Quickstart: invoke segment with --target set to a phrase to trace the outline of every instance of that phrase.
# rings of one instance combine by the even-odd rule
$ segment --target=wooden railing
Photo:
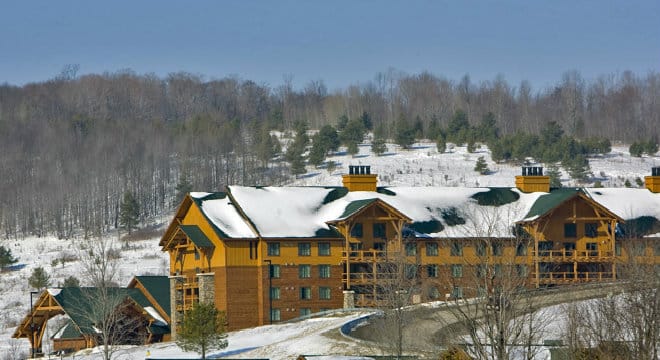
[[[391,251],[371,250],[352,250],[350,251],[342,251],[342,257],[351,261],[352,262],[370,262],[381,261],[388,256],[392,256],[396,254]]]
[[[571,283],[582,282],[601,281],[612,280],[614,277],[612,272],[576,272],[578,273],[570,272],[546,272],[542,273],[539,273],[539,282],[544,284],[553,283]]]
[[[537,254],[536,250],[531,252],[532,256],[543,262],[594,262],[606,260],[614,260],[614,251],[598,250],[572,250],[562,249],[560,250],[539,250]]]
[[[373,284],[374,282],[385,283],[389,281],[393,281],[400,278],[400,275],[391,273],[377,273],[374,277],[374,273],[352,273],[348,274],[344,273],[342,276],[343,283],[348,283],[350,279],[350,283],[355,285],[366,284]]]
[[[182,292],[180,300],[177,297],[176,310],[179,311],[184,311],[189,309],[194,303],[198,301],[198,294],[199,284],[196,282],[186,282],[184,283],[180,283],[175,286],[175,291],[180,291]]]

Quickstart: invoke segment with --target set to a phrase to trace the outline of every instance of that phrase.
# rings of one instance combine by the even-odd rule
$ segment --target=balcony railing
[[[589,282],[605,281],[614,279],[614,276],[612,272],[544,272],[539,274],[539,282],[543,284],[558,283],[566,283]]]
[[[596,262],[606,260],[614,260],[614,251],[598,250],[576,250],[562,249],[560,250],[546,250],[532,251],[532,256],[543,262]]]
[[[343,283],[348,283],[350,279],[350,283],[355,285],[366,284],[372,284],[376,282],[383,283],[387,283],[388,281],[392,281],[400,279],[400,275],[392,273],[377,273],[374,277],[374,273],[352,273],[348,274],[344,273],[342,277]]]
[[[381,261],[388,256],[393,256],[397,254],[392,251],[376,250],[353,250],[349,251],[342,251],[342,257],[351,261],[352,262],[370,262]]]

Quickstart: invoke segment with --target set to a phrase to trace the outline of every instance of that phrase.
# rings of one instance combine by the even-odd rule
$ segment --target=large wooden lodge
[[[131,284],[136,313],[144,318],[146,342],[174,340],[184,314],[198,301],[211,302],[226,313],[228,328],[232,330],[285,321],[329,309],[382,306],[388,293],[398,293],[403,285],[396,280],[405,279],[411,303],[487,295],[493,290],[484,279],[513,276],[521,287],[534,288],[589,282],[608,282],[625,277],[626,264],[633,262],[649,265],[657,272],[660,261],[660,168],[653,168],[652,175],[645,177],[645,188],[550,188],[550,180],[539,167],[522,167],[522,175],[515,177],[515,187],[489,188],[423,187],[380,187],[369,166],[350,166],[341,187],[252,187],[230,186],[224,192],[206,193],[193,192],[185,196],[158,245],[170,256],[169,278],[153,279],[144,287],[139,279]],[[41,343],[41,335],[30,331],[30,323],[40,313],[34,312],[26,317],[13,336],[30,338],[33,345]],[[67,310],[54,303],[56,296],[47,294],[40,297],[42,320],[46,321],[52,309]],[[77,326],[77,348],[94,345]]]
[[[646,177],[646,188],[550,188],[550,180],[539,167],[523,167],[522,175],[516,176],[514,188],[377,187],[377,175],[371,173],[369,166],[350,166],[341,187],[228,187],[224,193],[191,193],[185,197],[160,242],[161,249],[170,253],[170,289],[173,330],[179,324],[185,311],[197,301],[212,301],[225,312],[230,330],[284,321],[324,310],[345,307],[380,306],[399,273],[418,282],[410,295],[413,302],[484,295],[487,290],[474,279],[513,273],[525,287],[542,287],[576,283],[612,281],[622,277],[623,266],[633,260],[649,264],[660,264],[660,168],[654,168],[652,175]]]

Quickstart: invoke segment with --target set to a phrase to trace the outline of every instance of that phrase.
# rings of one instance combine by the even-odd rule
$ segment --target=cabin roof
[[[201,248],[211,248],[215,247],[211,241],[201,230],[197,225],[180,225],[179,227],[193,243],[196,247]]]
[[[171,314],[170,301],[170,289],[169,278],[166,276],[135,276],[135,279],[140,282],[151,296],[155,299],[158,304],[167,314]]]
[[[541,196],[536,200],[523,220],[529,220],[537,218],[543,215],[580,193],[582,190],[578,188],[561,188],[557,189],[553,189],[552,191]]]

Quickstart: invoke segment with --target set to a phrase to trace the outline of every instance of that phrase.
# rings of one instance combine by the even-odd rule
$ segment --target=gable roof
[[[539,197],[534,203],[522,221],[531,221],[546,214],[553,209],[572,198],[578,195],[582,191],[578,188],[560,188],[554,190]]]
[[[166,276],[135,276],[134,280],[140,283],[145,289],[154,299],[167,315],[171,314],[170,301],[170,289],[169,278]],[[129,285],[131,288],[132,281]]]
[[[215,247],[213,243],[208,238],[201,230],[197,225],[179,225],[179,227],[193,243],[196,247],[201,248],[211,248]]]

